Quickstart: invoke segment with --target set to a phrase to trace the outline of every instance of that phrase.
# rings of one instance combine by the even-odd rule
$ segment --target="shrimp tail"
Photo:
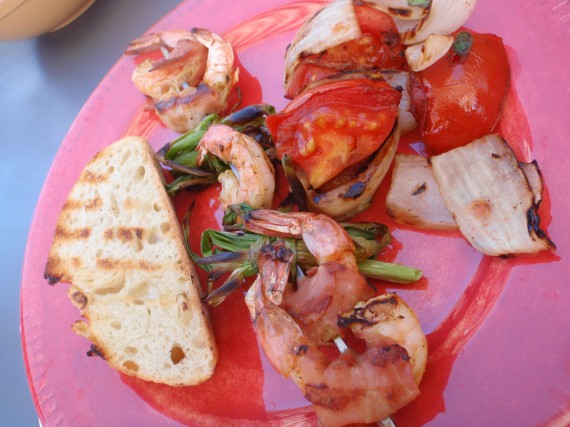
[[[150,33],[137,38],[133,40],[129,43],[127,48],[125,52],[128,55],[137,55],[143,53],[149,52],[155,50],[159,48],[163,45],[162,39],[158,33]]]
[[[302,377],[299,372],[301,364],[312,345],[307,339],[301,328],[283,308],[271,302],[270,298],[272,295],[271,288],[276,282],[280,282],[279,277],[287,277],[289,261],[291,256],[284,247],[283,242],[274,242],[273,244],[267,245],[261,251],[258,260],[260,273],[249,292],[246,301],[252,315],[256,334],[267,358],[276,371],[284,377],[293,379],[302,388]],[[316,349],[310,354],[319,353]],[[253,290],[254,297],[250,298]]]
[[[262,234],[266,234],[278,237],[292,238],[300,238],[302,235],[302,229],[298,219],[294,213],[281,213],[277,211],[265,210],[251,210],[245,214],[245,227],[250,231]]]
[[[284,241],[277,241],[273,243],[265,246],[261,250],[259,256],[265,258],[265,261],[259,263],[260,273],[266,280],[266,288],[265,293],[267,298],[275,305],[281,305],[283,298],[284,291],[288,281],[290,270],[291,260],[293,256],[293,252],[285,246]]]

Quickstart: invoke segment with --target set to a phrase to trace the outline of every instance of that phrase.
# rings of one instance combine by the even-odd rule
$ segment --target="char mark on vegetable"
[[[349,188],[345,193],[339,194],[339,197],[343,199],[355,199],[362,195],[366,188],[367,183],[365,182],[358,181],[349,187]]]
[[[553,241],[549,239],[545,232],[540,228],[540,218],[537,212],[537,208],[534,204],[527,210],[528,231],[531,236],[534,232],[538,238],[543,239],[553,248],[551,249],[556,249],[556,246]]]
[[[411,11],[410,9],[400,8],[396,8],[390,7],[389,10],[391,14],[396,15],[403,17],[407,17],[411,15]]]
[[[418,188],[411,193],[412,196],[416,196],[421,194],[422,193],[426,191],[427,187],[426,182],[423,182]]]

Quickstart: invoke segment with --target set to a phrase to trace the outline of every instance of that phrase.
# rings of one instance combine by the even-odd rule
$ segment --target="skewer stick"
[[[383,420],[377,422],[378,425],[382,427],[396,427],[394,423],[390,417],[388,417]]]
[[[343,353],[348,350],[348,347],[344,341],[340,336],[336,336],[333,341],[340,353]]]
[[[230,164],[230,167],[232,171],[236,177],[239,183],[240,178],[239,176],[239,172],[237,168],[232,164]]]

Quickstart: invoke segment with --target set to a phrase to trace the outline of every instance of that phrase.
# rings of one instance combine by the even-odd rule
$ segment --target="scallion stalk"
[[[407,284],[415,282],[420,279],[422,275],[422,271],[417,269],[398,264],[367,259],[358,262],[359,271],[368,278],[379,279],[401,284]]]

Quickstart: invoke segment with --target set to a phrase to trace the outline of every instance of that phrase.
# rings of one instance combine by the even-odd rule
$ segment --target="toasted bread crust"
[[[44,275],[49,283],[66,282],[73,284],[68,291],[71,302],[78,307],[86,321],[77,321],[71,329],[92,341],[97,354],[101,356],[115,369],[141,379],[173,385],[191,385],[204,381],[212,375],[218,356],[207,308],[201,301],[201,288],[183,242],[183,236],[171,201],[164,188],[164,177],[149,145],[140,137],[125,137],[97,154],[80,175],[60,213]]]

